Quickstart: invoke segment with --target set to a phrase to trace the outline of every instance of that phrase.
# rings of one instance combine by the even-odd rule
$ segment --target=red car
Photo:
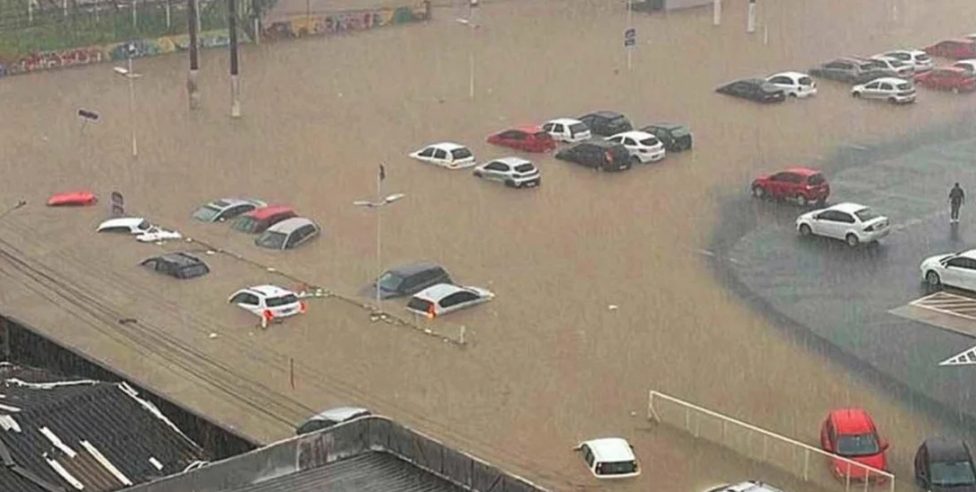
[[[942,68],[937,68],[927,72],[916,75],[915,79],[918,84],[934,89],[946,90],[950,90],[954,92],[970,92],[976,90],[976,75],[973,74],[962,68],[954,67],[946,67]]]
[[[829,413],[821,428],[821,446],[823,450],[878,470],[887,471],[886,451],[890,445],[879,436],[877,429],[871,417],[865,410],[857,408],[837,409]],[[832,472],[840,478],[847,478],[849,469],[849,478],[864,480],[868,478],[877,481],[883,480],[883,476],[864,468],[833,457],[830,464]]]
[[[936,56],[954,59],[963,59],[976,57],[976,40],[968,39],[954,39],[942,41],[934,45],[928,47],[923,50],[931,56]]]
[[[752,195],[758,198],[796,201],[801,206],[805,206],[812,202],[822,204],[828,198],[830,191],[829,185],[819,170],[802,167],[793,167],[771,175],[764,175],[755,179],[752,184]]]
[[[95,194],[89,191],[73,191],[71,192],[67,192],[57,193],[53,195],[48,199],[47,204],[49,206],[86,206],[95,204],[97,202],[97,198]]]
[[[527,126],[506,130],[488,137],[487,142],[492,144],[504,146],[528,152],[546,152],[555,149],[556,144],[552,137],[539,126]]]

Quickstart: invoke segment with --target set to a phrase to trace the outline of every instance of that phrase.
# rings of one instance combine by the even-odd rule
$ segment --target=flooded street
[[[206,50],[201,61],[202,111],[187,112],[184,56],[136,59],[138,160],[129,155],[128,91],[108,64],[0,79],[3,102],[0,203],[28,200],[29,206],[3,219],[0,236],[134,317],[150,318],[234,373],[314,409],[348,403],[364,405],[555,490],[694,491],[722,482],[761,478],[793,492],[817,489],[647,418],[648,390],[661,391],[816,446],[827,411],[849,405],[868,408],[891,443],[891,464],[899,491],[911,489],[911,459],[919,441],[938,432],[955,433],[881,382],[870,381],[781,330],[716,280],[707,256],[725,199],[746,194],[753,176],[795,164],[816,165],[838,145],[881,141],[973,113],[976,97],[920,90],[918,103],[904,107],[854,100],[844,84],[819,79],[817,97],[767,106],[717,95],[713,88],[734,79],[808,68],[838,56],[920,46],[976,30],[976,3],[964,0],[821,0],[764,2],[756,34],[745,33],[745,0],[725,1],[722,25],[714,28],[710,9],[632,17],[639,39],[629,71],[621,39],[628,20],[623,2],[564,0],[484,1],[475,31],[455,21],[467,9],[437,8],[432,22],[327,38],[246,46],[242,52],[243,119],[231,121],[226,51]],[[469,344],[462,349],[402,328],[371,322],[366,312],[333,300],[311,303],[309,315],[262,332],[224,302],[230,292],[271,275],[241,261],[215,257],[213,277],[189,283],[161,282],[133,266],[160,248],[93,233],[108,205],[92,210],[51,210],[39,205],[55,190],[92,187],[104,198],[114,189],[124,193],[129,211],[351,298],[376,275],[376,215],[351,203],[375,197],[378,164],[385,164],[384,193],[404,193],[407,197],[382,211],[382,266],[425,260],[439,262],[459,283],[490,288],[497,296],[492,303],[432,321],[438,331],[454,334],[463,324]],[[486,136],[507,127],[606,109],[620,111],[640,126],[662,120],[689,124],[696,149],[621,173],[599,173],[546,156],[530,155],[545,175],[538,190],[515,190],[414,161],[406,155],[432,142],[453,141],[469,145],[479,162],[511,153],[483,142]],[[61,324],[36,295],[5,281],[0,284],[0,310],[35,324],[92,356],[132,370],[148,370],[141,379],[178,393],[181,404],[224,412],[214,418],[270,440],[289,436],[288,426],[253,422],[213,399],[201,374],[181,380],[163,360],[119,351],[105,331]],[[323,236],[299,250],[270,254],[225,226],[192,222],[189,215],[199,204],[223,196],[251,196],[290,205],[323,226]],[[613,435],[631,441],[644,467],[640,479],[607,484],[593,480],[572,448],[580,440]],[[103,120],[79,132],[77,108],[97,109]],[[285,368],[292,357],[299,368],[293,390]],[[469,56],[475,60],[474,99],[469,98]],[[402,316],[404,302],[388,301],[383,308]],[[0,281],[19,277],[0,267]]]

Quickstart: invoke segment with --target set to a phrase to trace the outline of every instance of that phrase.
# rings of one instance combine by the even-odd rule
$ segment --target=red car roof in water
[[[809,176],[820,173],[820,170],[816,169],[799,166],[795,167],[786,168],[785,171],[805,176]]]
[[[513,129],[525,132],[531,134],[539,133],[543,131],[540,125],[525,125],[523,126],[519,126]]]
[[[840,409],[832,411],[830,415],[835,425],[837,434],[863,434],[873,432],[874,430],[873,422],[870,416],[865,410],[858,408],[849,408],[845,409]]]
[[[247,216],[259,220],[264,220],[272,216],[277,214],[290,212],[295,214],[294,210],[290,207],[282,205],[272,205],[259,208],[245,214]]]
[[[87,191],[73,191],[69,192],[63,192],[54,194],[48,199],[47,204],[49,206],[77,205],[91,205],[97,202],[97,198],[93,192]]]

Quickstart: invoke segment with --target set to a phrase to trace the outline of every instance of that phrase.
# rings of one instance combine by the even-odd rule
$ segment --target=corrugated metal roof
[[[0,385],[0,401],[7,409],[0,409],[6,422],[15,421],[17,427],[0,426],[0,448],[5,448],[16,467],[0,467],[0,491],[35,492],[48,492],[52,490],[76,490],[74,483],[80,483],[85,491],[108,492],[126,487],[125,481],[140,483],[183,470],[191,462],[206,459],[202,449],[179,432],[172,423],[157,416],[145,402],[132,394],[131,389],[121,384],[92,381],[71,381],[51,382],[52,375],[36,370],[22,370],[6,365],[0,367],[0,375],[5,377]],[[151,462],[153,458],[163,465],[162,471]],[[48,487],[38,482],[48,482]]]
[[[309,470],[284,476],[264,482],[227,490],[226,492],[418,492],[465,492],[462,488],[410,464],[388,453],[375,451],[360,454],[350,458]]]

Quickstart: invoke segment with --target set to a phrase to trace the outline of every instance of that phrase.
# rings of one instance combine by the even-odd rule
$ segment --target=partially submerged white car
[[[705,492],[782,492],[782,490],[759,481],[745,481],[734,484],[729,484],[708,488]]]
[[[582,453],[584,461],[592,474],[598,479],[616,479],[640,476],[640,466],[634,454],[632,446],[623,438],[600,438],[586,441],[579,444],[573,449]]]
[[[541,182],[540,170],[530,161],[517,157],[505,157],[490,161],[475,168],[473,175],[480,178],[501,182],[510,187],[518,188],[539,186]]]
[[[546,122],[542,125],[542,129],[558,142],[571,143],[575,143],[587,140],[591,138],[592,134],[588,126],[580,120],[569,118],[558,118]]]
[[[421,161],[450,169],[461,169],[475,166],[475,159],[473,153],[466,147],[459,144],[448,142],[442,142],[427,146],[410,154],[410,157]]]
[[[918,73],[930,70],[935,67],[932,58],[922,50],[913,49],[911,50],[893,50],[878,54],[871,58],[886,58],[898,60],[910,64],[914,69],[915,73]]]
[[[656,162],[664,159],[666,152],[663,143],[655,136],[649,133],[641,131],[627,131],[604,138],[608,141],[621,144],[627,149],[633,159],[641,163]]]
[[[274,285],[259,285],[236,291],[227,301],[260,317],[281,318],[288,317],[303,313],[305,309],[305,305],[294,292]]]
[[[799,98],[805,98],[813,96],[817,94],[817,89],[816,82],[808,74],[794,71],[787,71],[774,74],[766,78],[767,82],[781,89],[783,89],[787,96],[791,96]]]
[[[863,243],[875,243],[890,233],[890,224],[888,218],[877,214],[866,206],[853,203],[842,203],[823,209],[816,210],[803,214],[796,219],[796,226],[798,233],[802,236],[817,235],[845,241],[851,248]]]
[[[892,77],[883,77],[871,81],[864,84],[856,85],[851,89],[852,96],[856,98],[875,99],[883,99],[895,104],[913,103],[916,99],[916,92],[913,82],[904,79]]]
[[[181,239],[182,235],[176,231],[169,231],[152,224],[147,220],[141,217],[120,217],[107,220],[101,223],[97,228],[97,232],[109,232],[124,233],[135,235],[137,240],[141,242],[155,242],[172,239]]]
[[[412,296],[406,307],[411,312],[431,318],[490,301],[494,298],[494,294],[488,290],[476,287],[465,287],[447,283],[441,283],[430,287]]]

